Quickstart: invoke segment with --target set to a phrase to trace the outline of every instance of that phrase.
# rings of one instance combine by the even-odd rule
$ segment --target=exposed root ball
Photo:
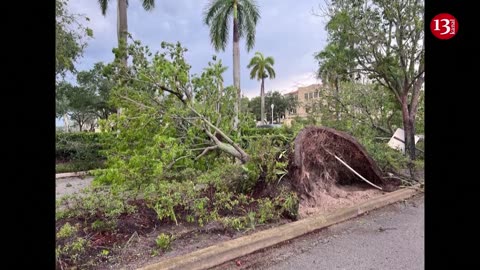
[[[392,179],[384,178],[380,169],[373,159],[369,156],[364,147],[359,144],[355,138],[346,133],[325,127],[316,127],[312,126],[304,129],[298,134],[294,142],[294,150],[290,157],[290,180],[299,193],[313,196],[311,193],[315,187],[329,190],[333,184],[346,185],[365,182],[348,169],[348,168],[336,159],[334,155],[341,159],[357,172],[369,181],[376,185],[381,187],[384,191],[393,191],[400,185],[399,181]]]

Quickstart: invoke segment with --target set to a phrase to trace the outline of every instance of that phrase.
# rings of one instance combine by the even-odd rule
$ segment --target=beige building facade
[[[302,118],[307,117],[310,111],[310,107],[309,105],[316,101],[318,101],[320,96],[319,94],[323,86],[320,84],[313,84],[305,87],[300,87],[295,91],[285,94],[285,96],[289,95],[294,97],[298,102],[297,107],[293,110],[286,112],[285,116],[285,120],[287,121],[296,117],[300,117]]]

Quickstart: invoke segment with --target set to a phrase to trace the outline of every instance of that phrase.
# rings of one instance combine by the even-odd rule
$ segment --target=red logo
[[[432,34],[436,37],[443,40],[449,39],[453,37],[457,34],[458,30],[458,22],[456,18],[450,14],[446,13],[442,13],[437,15],[431,20],[430,27]]]

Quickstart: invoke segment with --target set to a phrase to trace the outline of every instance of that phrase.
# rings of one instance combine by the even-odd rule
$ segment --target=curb
[[[90,174],[92,172],[90,171],[81,171],[79,172],[61,173],[55,175],[56,179],[72,177],[85,176]]]
[[[422,192],[417,185],[412,187],[401,189],[357,205],[343,209],[327,215],[321,215],[308,218],[263,231],[224,242],[184,255],[175,257],[137,269],[139,270],[178,270],[182,269],[199,270],[207,269],[260,250],[300,236],[347,220],[381,207],[404,200]]]

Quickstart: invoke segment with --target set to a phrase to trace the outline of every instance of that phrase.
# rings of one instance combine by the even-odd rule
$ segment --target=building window
[[[313,92],[310,92],[309,95],[309,99],[312,99],[313,97]]]
[[[315,92],[314,93],[314,98],[318,98],[319,96],[319,92],[317,91]]]
[[[305,100],[308,100],[308,93],[306,93],[304,94]]]

